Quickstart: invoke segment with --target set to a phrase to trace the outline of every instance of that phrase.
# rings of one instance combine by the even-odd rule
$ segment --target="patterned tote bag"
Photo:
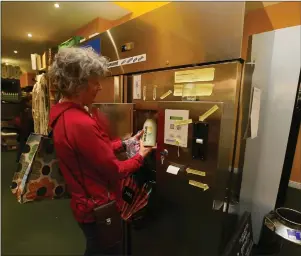
[[[31,134],[28,139],[19,162],[18,168],[14,175],[11,187],[12,192],[17,198],[18,202],[23,203],[33,201],[37,201],[45,199],[53,199],[65,197],[67,196],[65,181],[60,171],[57,158],[56,157],[53,142],[50,137],[38,134]]]

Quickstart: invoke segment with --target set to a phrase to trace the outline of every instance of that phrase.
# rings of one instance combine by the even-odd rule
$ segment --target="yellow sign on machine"
[[[186,170],[187,174],[191,174],[205,177],[206,176],[206,172],[195,170],[196,169],[187,168]]]
[[[202,122],[206,119],[216,111],[220,108],[216,105],[214,105],[214,106],[202,115],[199,117],[199,121],[203,121]]]
[[[179,120],[174,122],[175,127],[176,126],[187,125],[192,123],[192,119],[187,119],[189,120]]]
[[[169,91],[163,94],[160,98],[160,99],[164,99],[171,94],[172,94],[172,92],[170,89]]]
[[[185,83],[198,82],[209,81],[213,81],[214,79],[215,68],[201,68],[199,69],[183,70],[175,72],[175,83]]]
[[[183,84],[174,84],[174,90],[173,95],[176,96],[182,96],[183,94]]]
[[[209,186],[206,184],[192,180],[189,180],[189,185],[190,185],[203,189],[203,191],[205,191],[209,189]]]

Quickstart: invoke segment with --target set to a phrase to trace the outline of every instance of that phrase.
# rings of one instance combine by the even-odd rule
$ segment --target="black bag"
[[[123,237],[122,226],[122,219],[119,212],[115,201],[112,201],[104,205],[98,207],[94,209],[96,219],[98,234],[99,244],[101,249],[105,250],[105,251],[111,248],[115,248],[116,246],[121,245]]]

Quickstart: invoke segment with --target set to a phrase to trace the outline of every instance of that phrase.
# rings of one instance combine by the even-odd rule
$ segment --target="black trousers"
[[[84,256],[96,256],[101,255],[101,250],[98,245],[97,240],[97,227],[95,222],[91,223],[79,223],[79,225],[83,232],[86,240],[86,247],[85,251]]]
[[[108,250],[104,250],[99,246],[97,232],[97,227],[96,222],[92,222],[94,223],[79,223],[79,225],[83,232],[86,239],[86,247],[85,251],[84,256],[96,256],[117,255],[122,255],[120,248],[121,245],[117,245],[117,246]]]

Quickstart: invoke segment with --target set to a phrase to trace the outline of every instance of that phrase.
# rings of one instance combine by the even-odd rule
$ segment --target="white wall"
[[[262,224],[263,217],[270,211],[274,209],[276,201],[285,155],[291,122],[301,65],[301,26],[296,26],[265,33],[254,35],[252,39],[252,58],[255,62],[255,68],[252,81],[253,85],[262,89],[261,105],[258,137],[252,140],[248,138],[246,148],[244,169],[241,194],[241,202],[242,210],[248,210],[252,212],[254,236],[255,243],[258,242]]]

